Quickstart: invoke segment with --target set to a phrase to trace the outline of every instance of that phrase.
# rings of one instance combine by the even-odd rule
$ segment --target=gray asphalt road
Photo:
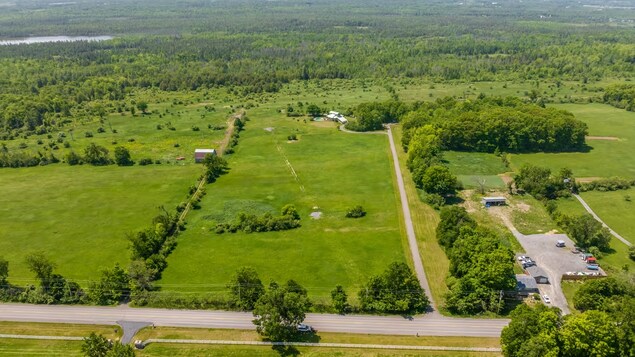
[[[119,321],[147,321],[159,326],[210,328],[255,329],[252,323],[253,316],[249,313],[217,311],[151,309],[126,307],[62,306],[15,304],[0,304],[0,321],[44,322],[59,323],[99,324],[115,325]],[[368,334],[409,335],[444,336],[498,337],[503,327],[508,324],[508,320],[500,319],[468,319],[452,318],[430,315],[408,319],[396,316],[382,316],[315,314],[309,314],[305,321],[320,331]]]
[[[430,313],[437,314],[436,305],[430,293],[430,289],[424,269],[419,251],[408,202],[408,198],[405,189],[404,181],[399,164],[398,156],[390,126],[388,126],[388,134],[397,181],[401,204],[403,212],[409,246],[413,260],[416,275],[422,287],[426,293],[430,301],[433,309]]]
[[[394,168],[397,180],[398,189],[404,218],[406,231],[410,250],[413,260],[416,275],[431,304],[431,308],[427,313],[437,315],[436,304],[432,297],[426,275],[423,267],[421,258],[411,217],[410,209],[408,203],[408,198],[405,189],[403,176],[401,172],[397,151],[391,129],[391,125],[385,125],[387,132],[382,131],[360,132],[351,131],[345,128],[345,124],[338,127],[343,132],[355,134],[378,134],[382,135],[387,134],[389,138],[390,147],[393,159]]]

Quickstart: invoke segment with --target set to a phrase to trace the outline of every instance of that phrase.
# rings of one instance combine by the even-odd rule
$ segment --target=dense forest
[[[460,102],[451,98],[440,99],[433,103],[424,103],[417,109],[405,115],[402,120],[404,129],[403,146],[408,149],[411,138],[421,126],[431,125],[439,130],[439,137],[442,147],[447,150],[490,152],[550,152],[583,150],[585,146],[585,137],[588,131],[586,124],[578,120],[570,113],[552,108],[543,108],[532,103],[526,103],[516,98],[483,97],[477,100]]]
[[[24,133],[45,132],[73,118],[101,117],[106,113],[125,110],[124,99],[137,88],[155,88],[166,91],[180,91],[219,87],[238,88],[239,93],[275,92],[291,81],[342,78],[418,78],[433,81],[538,80],[545,78],[586,82],[609,78],[630,79],[635,72],[635,35],[632,30],[633,15],[610,6],[623,6],[620,1],[605,3],[601,12],[574,2],[550,1],[537,5],[510,1],[493,3],[451,4],[442,1],[410,2],[351,1],[344,6],[339,2],[328,0],[310,2],[218,1],[187,0],[178,2],[158,1],[147,7],[143,1],[119,1],[104,3],[84,1],[53,6],[43,1],[28,1],[5,7],[0,15],[1,36],[7,39],[31,35],[113,35],[115,40],[99,42],[48,43],[0,46],[0,130],[4,140]],[[571,7],[566,13],[558,10],[565,5]]]

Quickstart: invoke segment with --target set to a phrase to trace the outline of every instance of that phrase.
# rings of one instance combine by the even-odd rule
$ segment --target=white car
[[[543,300],[546,304],[550,304],[551,302],[551,301],[548,295],[544,294],[546,295],[542,295],[542,298]]]

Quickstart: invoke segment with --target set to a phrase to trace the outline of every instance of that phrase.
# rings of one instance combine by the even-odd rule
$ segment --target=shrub
[[[438,194],[434,193],[429,193],[424,195],[424,201],[436,210],[440,210],[445,204],[446,202],[444,197]]]
[[[149,165],[153,164],[153,160],[149,158],[144,158],[139,160],[139,165],[143,166],[148,165]]]
[[[72,151],[65,156],[65,162],[72,166],[74,165],[78,165],[83,163],[82,161],[82,157],[76,153]]]
[[[97,130],[98,133],[105,133],[105,129],[103,127],[99,127]]]
[[[359,205],[358,205],[347,211],[346,216],[348,218],[360,218],[365,216],[366,215],[366,211],[364,211],[363,207]]]
[[[85,131],[85,136],[86,138],[90,138],[93,137],[93,136],[92,132],[88,132],[90,131],[86,132]]]
[[[192,131],[198,131],[201,129],[197,126],[192,126]]]
[[[634,261],[635,261],[635,246],[631,246],[629,249],[629,258]]]

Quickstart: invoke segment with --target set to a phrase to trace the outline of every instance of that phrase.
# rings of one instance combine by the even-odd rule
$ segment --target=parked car
[[[536,263],[533,261],[526,261],[522,263],[522,267],[525,268],[532,266],[536,266]]]
[[[524,256],[520,256],[516,259],[519,261],[523,261],[527,259],[529,257]]]
[[[599,270],[599,265],[595,264],[587,264],[587,269],[592,270]]]
[[[566,243],[565,245],[565,241],[561,240],[558,240],[556,243],[556,247],[565,247]]]
[[[300,332],[304,332],[308,333],[310,332],[314,332],[313,326],[312,328],[311,326],[304,324],[301,324],[297,325],[297,331]]]
[[[548,295],[544,294],[546,295],[542,295],[542,298],[543,300],[546,304],[550,304],[551,302],[551,301]]]

